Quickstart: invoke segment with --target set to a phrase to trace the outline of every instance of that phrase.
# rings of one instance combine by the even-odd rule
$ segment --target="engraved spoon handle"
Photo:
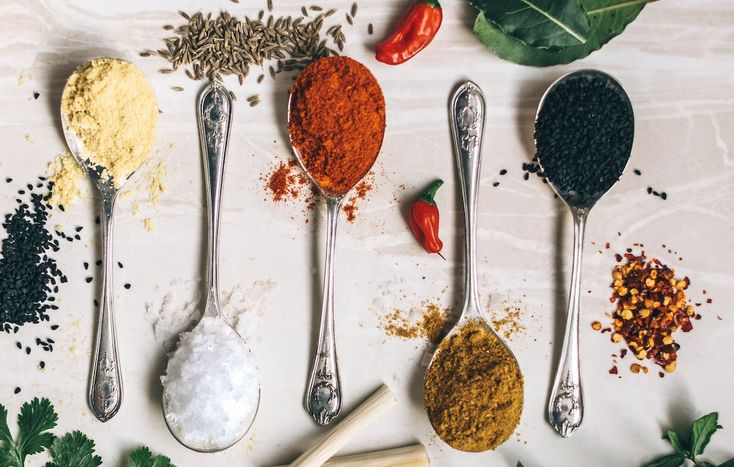
[[[117,193],[111,186],[107,187],[100,187],[103,203],[103,218],[102,226],[103,248],[102,293],[100,303],[100,310],[89,386],[88,403],[93,413],[100,421],[105,422],[115,416],[121,406],[123,394],[122,379],[119,363],[116,328],[115,324],[113,300],[113,274],[112,243],[114,222],[113,217],[114,205]]]
[[[579,347],[579,317],[581,276],[584,236],[586,221],[590,208],[572,208],[574,227],[574,245],[571,283],[566,321],[566,327],[562,351],[549,401],[548,410],[549,421],[556,431],[563,437],[568,437],[581,425],[584,410],[580,370]]]
[[[328,425],[339,414],[341,407],[341,387],[339,378],[335,343],[334,322],[334,270],[333,265],[338,217],[343,198],[327,197],[327,217],[326,250],[323,289],[323,300],[318,344],[310,377],[305,396],[305,405],[306,409],[317,423],[322,426]]]
[[[220,83],[213,81],[204,88],[199,97],[197,113],[200,140],[205,176],[206,193],[208,212],[208,271],[206,288],[207,298],[205,315],[214,315],[219,314],[218,262],[220,213],[226,151],[227,151],[232,114],[232,102],[229,93]]]
[[[484,96],[480,88],[474,82],[466,81],[455,90],[452,96],[450,104],[450,120],[455,154],[459,173],[464,209],[465,231],[465,298],[462,315],[462,319],[481,317],[477,281],[476,248],[476,218],[478,191],[480,179],[481,151],[485,120],[486,106]]]

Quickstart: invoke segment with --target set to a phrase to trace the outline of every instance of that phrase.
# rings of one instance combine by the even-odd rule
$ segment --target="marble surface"
[[[694,418],[718,409],[724,430],[716,434],[709,449],[712,461],[722,462],[734,443],[733,357],[734,233],[734,5],[725,0],[667,1],[649,5],[623,35],[589,58],[570,65],[537,70],[504,62],[487,52],[470,31],[471,14],[465,2],[444,0],[445,24],[430,49],[405,66],[392,68],[373,61],[371,47],[388,30],[406,1],[373,0],[362,3],[354,27],[347,29],[347,53],[369,66],[382,84],[387,101],[388,129],[369,198],[360,203],[355,223],[340,222],[337,246],[337,333],[346,413],[384,381],[397,393],[398,405],[350,443],[345,453],[423,441],[435,466],[492,465],[638,465],[670,450],[662,429],[683,427]],[[14,415],[22,402],[38,395],[50,398],[60,414],[59,434],[77,428],[94,438],[106,465],[122,465],[123,455],[142,443],[170,456],[178,466],[271,465],[291,461],[322,433],[303,410],[302,400],[316,335],[324,222],[322,208],[306,212],[298,202],[276,203],[269,200],[261,177],[290,157],[283,122],[289,80],[285,75],[258,85],[251,78],[243,88],[227,80],[238,96],[224,190],[221,259],[221,289],[247,305],[247,333],[262,371],[262,400],[255,426],[244,441],[220,454],[197,454],[181,446],[168,434],[161,413],[159,376],[165,367],[165,349],[154,335],[148,310],[165,298],[180,305],[195,298],[202,273],[203,187],[193,102],[200,85],[180,73],[161,76],[162,59],[137,57],[139,50],[159,47],[163,24],[179,24],[176,10],[225,9],[238,14],[255,14],[266,2],[109,2],[1,0],[0,15],[0,213],[13,209],[17,185],[36,178],[63,148],[57,106],[65,78],[82,60],[107,53],[132,59],[147,74],[158,96],[161,113],[159,138],[151,160],[167,165],[166,191],[154,207],[139,190],[144,173],[130,182],[131,194],[118,202],[115,256],[126,268],[116,270],[116,304],[125,389],[122,411],[107,424],[96,421],[86,406],[86,390],[95,315],[93,305],[97,281],[87,285],[82,262],[97,259],[96,201],[92,195],[53,215],[50,225],[85,226],[83,241],[66,245],[57,257],[71,279],[60,291],[56,333],[28,325],[17,336],[30,343],[36,336],[55,337],[58,351],[45,355],[46,371],[36,369],[39,350],[30,357],[15,349],[16,336],[0,335],[0,401]],[[510,340],[526,377],[525,409],[516,434],[495,452],[472,454],[456,452],[435,438],[421,405],[422,358],[430,345],[386,336],[378,319],[390,309],[418,309],[425,300],[456,308],[461,300],[461,210],[446,109],[450,89],[467,77],[478,83],[487,95],[488,111],[479,213],[479,281],[483,303],[499,311],[510,302],[521,309],[526,330]],[[545,407],[561,339],[571,250],[570,216],[538,177],[524,182],[520,165],[532,158],[532,121],[538,100],[549,83],[567,71],[586,67],[603,69],[618,78],[630,95],[636,114],[636,138],[629,168],[640,169],[641,177],[629,171],[595,209],[588,222],[580,334],[587,410],[583,428],[570,439],[560,439],[545,420]],[[679,371],[664,378],[630,374],[628,359],[620,363],[620,379],[608,374],[615,346],[589,327],[593,320],[607,321],[610,273],[615,253],[638,243],[691,278],[693,299],[713,298],[690,334],[680,337]],[[436,176],[448,182],[439,194],[446,261],[420,251],[404,222],[406,201]],[[300,3],[276,0],[277,12],[297,13]],[[648,185],[668,193],[667,202],[646,193]],[[243,97],[260,93],[261,105],[250,109]],[[352,3],[326,0],[319,4],[344,10]],[[153,232],[144,230],[143,218],[153,218]],[[369,22],[374,23],[375,36],[366,34]],[[42,455],[29,462],[41,466]]]

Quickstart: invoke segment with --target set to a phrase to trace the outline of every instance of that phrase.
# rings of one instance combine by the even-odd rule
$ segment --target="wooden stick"
[[[369,425],[396,403],[395,397],[387,386],[383,384],[380,388],[351,413],[319,439],[312,447],[290,464],[291,467],[319,467],[341,449],[362,429]]]
[[[322,465],[322,467],[363,467],[367,466],[372,467],[427,467],[430,465],[426,450],[422,444],[416,444],[411,446],[366,452],[343,456],[333,457]],[[277,467],[289,467],[286,465]]]

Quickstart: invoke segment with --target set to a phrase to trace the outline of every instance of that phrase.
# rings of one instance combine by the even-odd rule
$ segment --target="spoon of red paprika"
[[[288,106],[288,129],[293,152],[301,166],[326,199],[327,207],[326,249],[320,330],[316,353],[305,397],[305,408],[319,425],[328,425],[340,412],[342,395],[337,363],[334,326],[334,257],[336,230],[339,211],[348,192],[369,172],[381,149],[385,127],[385,100],[379,85],[370,71],[363,64],[344,56],[323,58],[312,63],[297,77],[291,89]]]

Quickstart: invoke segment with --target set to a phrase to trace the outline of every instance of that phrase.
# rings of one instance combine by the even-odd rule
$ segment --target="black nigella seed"
[[[46,368],[45,367],[45,363],[44,361],[40,361],[39,366],[42,369]]]
[[[505,169],[501,169],[503,170],[500,170],[499,174],[502,175],[506,175],[508,171]]]
[[[96,266],[101,266],[102,264],[102,260],[98,260],[95,262]]]
[[[526,172],[523,177],[525,181],[529,180],[529,175],[531,175],[527,172]]]
[[[124,287],[125,289],[129,289],[131,288],[131,284],[130,283],[126,283],[125,285],[124,283]]]
[[[634,173],[639,176],[643,174],[642,173],[639,169],[634,169]]]
[[[20,342],[16,342],[16,346],[18,349],[22,349],[23,348],[21,343]]]
[[[59,325],[53,325],[49,328],[52,330],[57,330],[59,327]]]
[[[589,207],[615,184],[622,174],[629,158],[634,136],[634,121],[632,109],[625,93],[614,80],[603,74],[582,71],[568,76],[556,84],[546,95],[537,116],[535,128],[536,156],[544,175],[564,196],[569,204],[579,207]]]
[[[81,240],[81,239],[80,235],[76,234],[75,236],[74,234],[74,239],[77,240]]]
[[[664,200],[668,199],[667,198],[667,193],[663,192],[661,194],[660,192],[660,197]]]
[[[56,342],[51,338],[47,338],[47,342],[53,344]]]
[[[95,224],[100,224],[100,217],[98,216],[96,216],[95,220]]]
[[[14,390],[14,394],[19,394],[21,392],[21,388],[20,387],[16,387]]]
[[[33,190],[33,186],[34,185],[30,184],[25,185],[27,186],[28,190],[32,191]]]
[[[89,267],[89,263],[87,262],[83,262],[83,266],[86,271]]]
[[[30,347],[26,347],[26,351],[25,349],[27,355],[29,355],[31,353],[31,349]]]
[[[14,180],[11,178],[7,178],[5,179],[6,183],[10,183]]]
[[[500,183],[498,182],[494,182],[493,185],[493,187],[496,187],[500,185]]]
[[[119,268],[122,269],[124,267],[122,263],[118,261],[118,263],[117,263]]]
[[[61,204],[59,204],[58,207],[63,213],[65,210],[63,205]]]
[[[99,307],[99,303],[97,299],[94,299],[94,305],[95,307]]]
[[[650,194],[652,194],[653,190],[651,187],[648,187],[647,189],[647,193]]]
[[[25,194],[25,191],[21,189],[22,190],[18,190],[18,194],[22,194],[21,195]]]
[[[76,233],[77,232],[80,232],[83,228],[83,226],[79,226],[75,228]]]
[[[40,97],[40,93],[36,92],[33,93],[33,98],[36,99],[38,99]]]
[[[93,277],[86,277],[85,279],[86,283],[91,283],[93,279]]]

